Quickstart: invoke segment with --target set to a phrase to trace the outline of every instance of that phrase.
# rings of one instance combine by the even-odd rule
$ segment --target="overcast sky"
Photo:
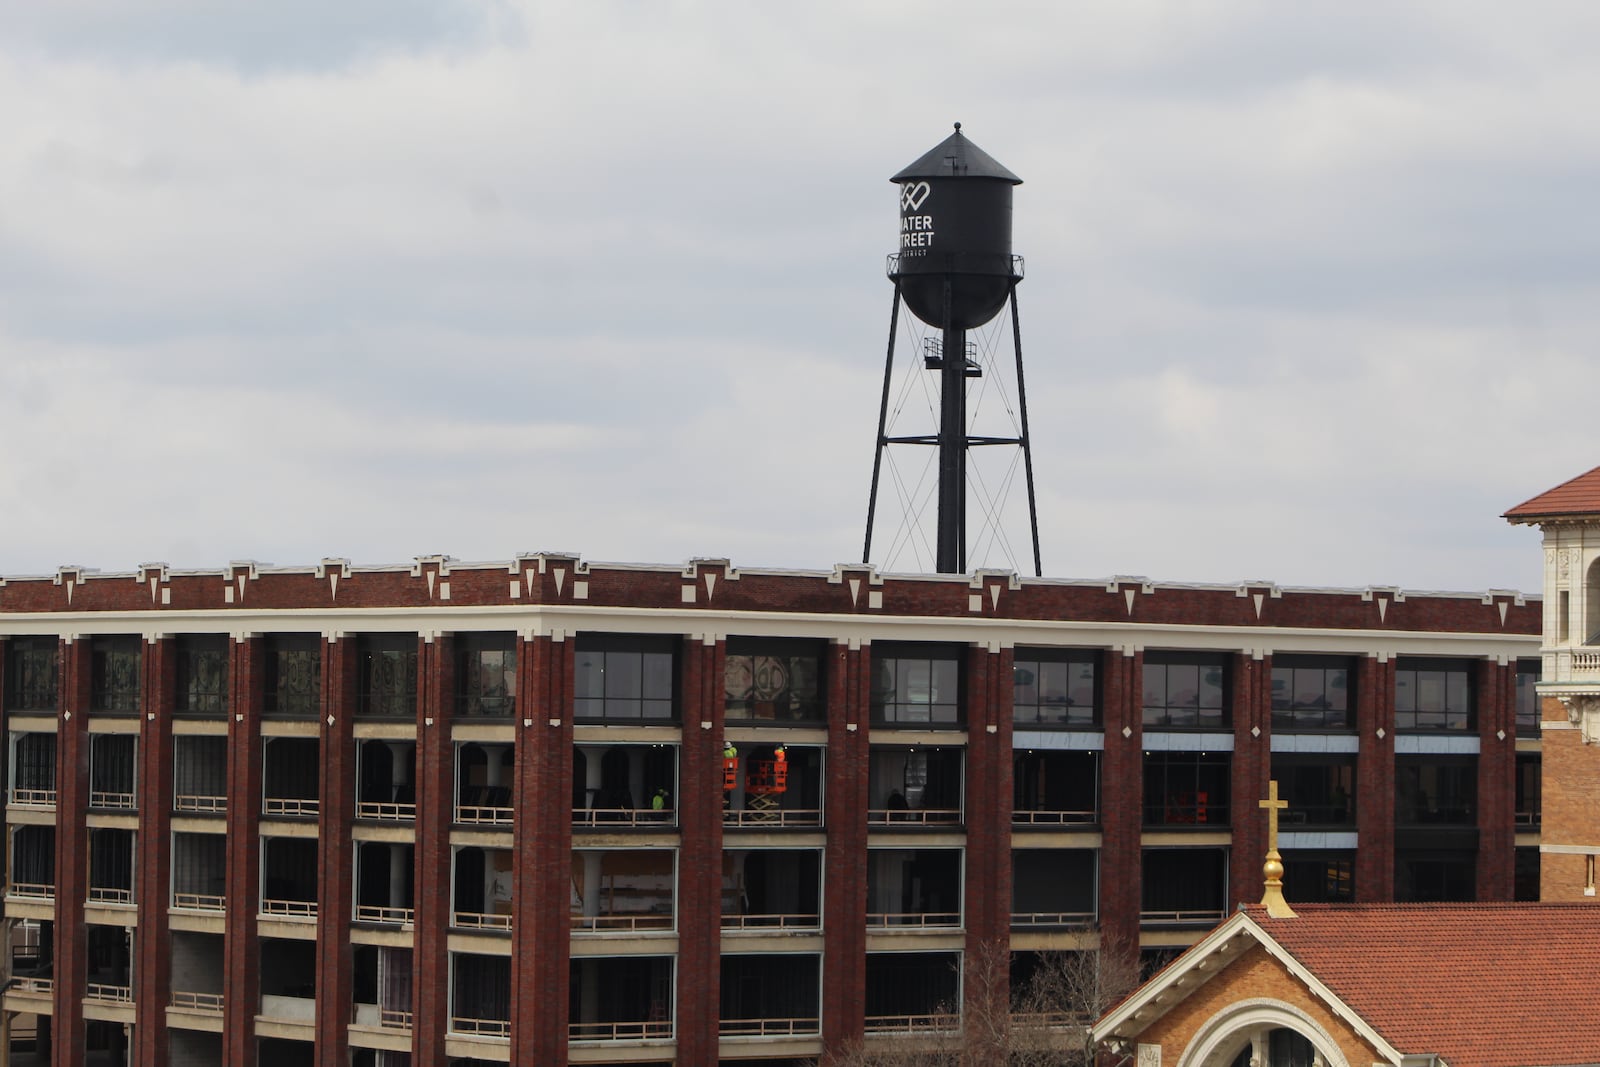
[[[894,174],[963,123],[965,134],[1017,174],[1014,248],[1028,263],[1019,298],[1046,574],[1426,589],[1540,588],[1538,533],[1497,518],[1507,508],[1600,462],[1600,430],[1586,400],[1600,343],[1600,4],[1439,2],[737,3],[463,0],[20,0],[0,8],[0,576],[50,573],[65,562],[121,571],[143,562],[402,563],[429,553],[486,561],[549,548],[600,560],[666,563],[723,555],[742,567],[820,567],[860,560],[892,290],[882,267],[898,241]],[[901,535],[903,506],[888,490],[879,505],[874,561],[895,571],[932,569],[921,541]],[[1004,546],[982,545],[972,562],[1033,572],[1017,481]],[[885,484],[918,485],[931,451],[902,449]],[[927,414],[925,372],[911,369],[901,430]],[[902,322],[898,366],[916,368],[916,329]],[[1004,414],[994,374],[981,412]]]

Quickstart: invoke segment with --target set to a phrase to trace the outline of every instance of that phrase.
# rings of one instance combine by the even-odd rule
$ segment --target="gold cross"
[[[1269,829],[1268,852],[1277,852],[1278,824],[1278,814],[1280,810],[1289,808],[1288,801],[1278,799],[1278,782],[1272,779],[1269,783],[1269,799],[1258,802],[1258,807],[1268,810],[1269,818]]]

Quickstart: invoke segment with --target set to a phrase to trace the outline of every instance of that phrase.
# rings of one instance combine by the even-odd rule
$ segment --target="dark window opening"
[[[1350,902],[1354,900],[1354,853],[1346,851],[1319,853],[1291,850],[1283,854],[1284,867],[1283,892],[1286,900],[1298,903],[1331,903]]]
[[[1471,661],[1404,657],[1397,662],[1395,674],[1395,703],[1396,729],[1404,731],[1439,730],[1470,731],[1476,728],[1475,690]]]
[[[414,634],[363,634],[358,637],[358,717],[391,718],[413,718],[416,714],[418,639]]]
[[[673,1035],[674,1003],[673,958],[657,956],[572,958],[570,965],[569,1008],[569,1036],[574,1041],[665,1039]]]
[[[1208,926],[1220,921],[1227,912],[1227,851],[1221,848],[1169,849],[1156,848],[1143,850],[1141,880],[1141,923],[1146,926]]]
[[[1541,863],[1539,850],[1536,846],[1518,847],[1514,850],[1514,900],[1520,902],[1540,900],[1540,871]]]
[[[822,824],[821,796],[823,748],[762,744],[739,747],[737,757],[728,757],[724,751],[724,800],[723,821],[725,826],[772,829],[787,827],[814,827]]]
[[[1355,673],[1348,658],[1338,657],[1283,655],[1274,658],[1271,678],[1272,723],[1274,730],[1348,730],[1355,726],[1352,693]]]
[[[56,638],[34,637],[13,637],[4,643],[6,659],[4,704],[6,710],[16,712],[55,711],[58,707],[59,677],[59,642]]]
[[[1198,829],[1225,829],[1230,823],[1231,753],[1157,751],[1144,753],[1144,825],[1148,827],[1190,827]]]
[[[1518,829],[1532,830],[1540,826],[1542,818],[1542,757],[1538,754],[1517,754],[1516,759],[1515,800],[1515,818]]]
[[[1228,677],[1226,656],[1206,653],[1151,652],[1145,655],[1142,680],[1143,723],[1147,727],[1178,728],[1216,728],[1226,726],[1228,721],[1227,699]]]
[[[413,845],[394,842],[363,841],[356,844],[355,890],[356,894],[355,920],[359,922],[399,925],[414,922],[414,892],[413,879],[415,850]]]
[[[764,849],[726,849],[723,858],[721,910],[723,928],[738,929],[815,929],[820,923],[821,853],[816,849],[786,850]]]
[[[964,719],[962,649],[956,646],[883,643],[872,647],[871,715],[873,723],[888,726],[958,726]]]
[[[178,712],[193,714],[222,714],[228,710],[228,658],[227,637],[217,636],[181,636],[176,643],[177,694],[175,707]]]
[[[322,642],[318,636],[310,634],[276,634],[267,638],[266,661],[265,710],[267,714],[285,716],[316,716],[320,710]]]
[[[1518,736],[1535,737],[1540,736],[1541,702],[1536,687],[1541,677],[1541,662],[1536,659],[1517,660],[1515,683],[1515,701],[1516,731]]]
[[[1395,898],[1397,902],[1469,902],[1475,899],[1475,878],[1476,856],[1473,852],[1437,850],[1397,850],[1395,861]]]
[[[869,757],[868,812],[869,823],[896,825],[957,825],[961,820],[962,776],[964,752],[961,748],[872,746]]]
[[[134,636],[91,638],[91,712],[127,713],[138,712],[140,705],[141,638]]]
[[[658,744],[611,745],[574,745],[573,759],[572,800],[574,825],[604,827],[673,826],[676,812],[678,746]]]
[[[316,840],[303,838],[263,837],[261,844],[262,850],[261,873],[262,880],[261,911],[269,915],[315,916],[317,908],[317,874],[319,866],[319,845]]]
[[[220,735],[186,735],[175,736],[173,769],[174,809],[181,812],[219,814],[226,812],[227,794],[227,737]]]
[[[1100,722],[1100,694],[1097,682],[1098,652],[1091,651],[1019,649],[1015,652],[1013,668],[1013,719],[1019,727],[1093,727]]]
[[[264,741],[263,815],[271,817],[309,817],[319,814],[320,744],[316,738],[274,737]]]
[[[1400,827],[1429,827],[1443,825],[1472,826],[1476,820],[1477,764],[1476,757],[1422,756],[1396,756],[1396,825]]]
[[[516,708],[517,664],[517,641],[515,633],[462,633],[456,637],[457,658],[457,714],[467,717],[513,717]]]
[[[958,1023],[960,1008],[960,955],[953,952],[880,953],[869,952],[866,958],[865,1028],[869,1032],[891,1032],[935,1028],[952,1028]]]
[[[1098,822],[1099,753],[1091,751],[1063,751],[1027,750],[1013,755],[1013,824],[1039,828],[1053,826],[1088,826]]]
[[[1271,775],[1279,784],[1279,798],[1288,802],[1288,807],[1280,812],[1280,821],[1287,828],[1316,827],[1349,827],[1356,823],[1355,800],[1356,757],[1352,755],[1305,755],[1273,754],[1271,764]]]
[[[30,733],[12,733],[13,759],[11,785],[11,802],[19,804],[50,805],[56,802],[56,735],[52,733]]]
[[[514,788],[516,752],[514,743],[474,742],[458,745],[456,822],[471,824],[511,824],[513,815],[512,802]]]
[[[226,879],[226,836],[219,834],[175,832],[173,836],[172,867],[172,906],[176,908],[215,911],[221,911],[225,905]]]
[[[94,827],[89,829],[89,882],[88,899],[93,902],[123,904],[133,904],[135,830]]]
[[[820,1024],[820,957],[813,954],[776,953],[756,955],[726,955],[721,958],[720,993],[720,1031],[723,1036],[784,1036],[817,1032]]]
[[[579,634],[576,649],[575,719],[586,721],[611,722],[676,721],[676,638],[602,634]]]
[[[1017,849],[1012,852],[1012,891],[1011,922],[1012,928],[1082,926],[1094,923],[1097,917],[1098,851],[1091,849]]]
[[[913,927],[959,926],[961,921],[961,851],[957,849],[876,849],[869,849],[867,874],[868,926]]]
[[[136,808],[136,762],[137,734],[93,734],[90,738],[90,808],[130,810]]]
[[[767,724],[824,722],[825,711],[822,664],[824,646],[823,642],[802,640],[729,638],[725,658],[725,716],[731,720],[752,720]]]

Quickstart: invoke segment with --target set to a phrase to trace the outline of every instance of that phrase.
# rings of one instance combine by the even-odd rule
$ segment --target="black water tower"
[[[883,449],[889,444],[927,444],[939,447],[936,570],[958,574],[966,570],[966,451],[973,445],[1011,444],[1023,447],[1036,574],[1041,570],[1015,290],[1023,275],[1021,258],[1011,254],[1013,189],[1022,180],[966,138],[957,122],[953,134],[890,179],[899,187],[899,250],[888,258],[888,274],[895,286],[895,309],[891,324],[864,558],[870,557],[873,518]],[[1021,414],[1020,437],[971,437],[967,430],[966,382],[982,372],[968,356],[967,331],[988,324],[1010,301]],[[925,357],[925,366],[940,373],[940,423],[938,435],[897,438],[885,436],[896,321],[901,300],[915,317],[941,333],[938,349]]]

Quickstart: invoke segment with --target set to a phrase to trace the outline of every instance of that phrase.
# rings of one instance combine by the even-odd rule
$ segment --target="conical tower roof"
[[[1021,184],[1022,180],[964,136],[961,131],[961,124],[957,121],[953,134],[890,179],[894,183],[933,178],[962,177],[1002,179],[1013,184]]]

